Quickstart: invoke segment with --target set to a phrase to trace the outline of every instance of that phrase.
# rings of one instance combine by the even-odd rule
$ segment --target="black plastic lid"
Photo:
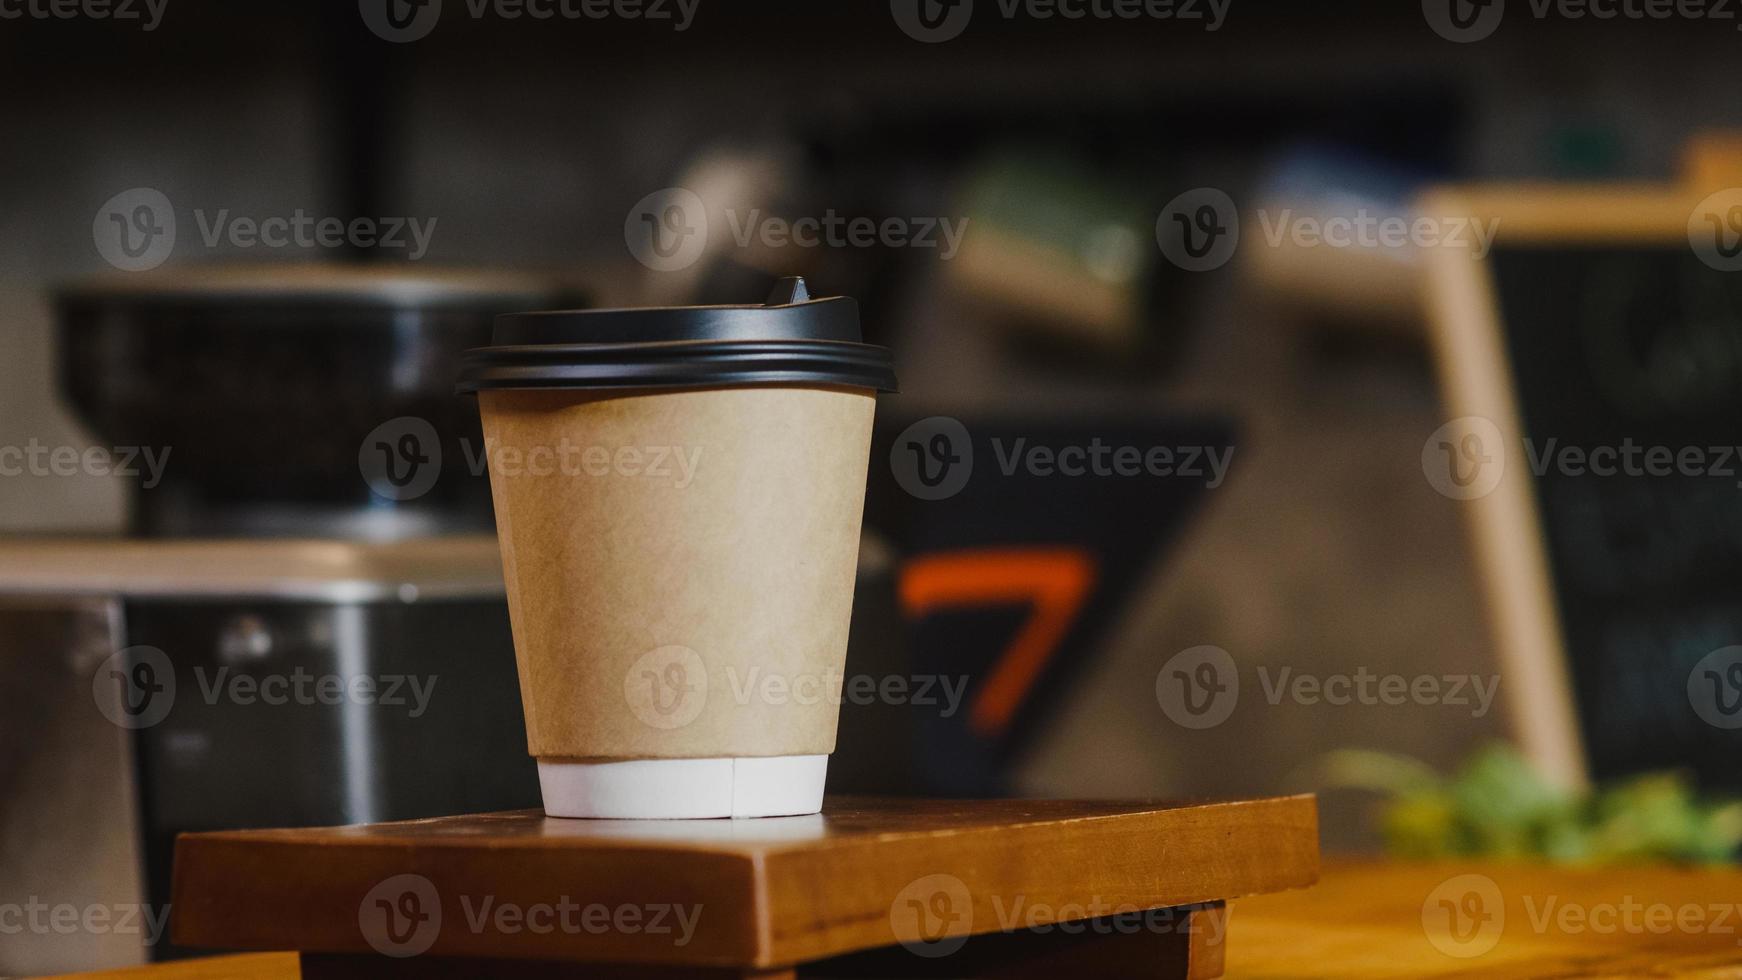
[[[801,277],[781,279],[764,305],[554,311],[507,314],[496,317],[491,347],[468,350],[463,359],[458,391],[473,392],[484,389],[702,387],[777,384],[841,385],[894,392],[897,383],[888,349],[862,343],[856,302],[848,297],[811,298]]]

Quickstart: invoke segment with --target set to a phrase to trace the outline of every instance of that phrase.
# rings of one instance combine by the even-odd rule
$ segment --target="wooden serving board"
[[[1111,975],[1219,976],[1225,900],[1310,885],[1318,874],[1317,807],[1311,795],[1216,803],[831,799],[821,815],[737,821],[590,821],[555,819],[524,811],[340,828],[202,833],[183,836],[177,847],[172,928],[178,944],[216,949],[298,950],[304,976],[552,976],[578,963],[622,965],[587,976],[789,976],[802,964],[806,975],[1044,975],[1065,965],[1105,964]]]

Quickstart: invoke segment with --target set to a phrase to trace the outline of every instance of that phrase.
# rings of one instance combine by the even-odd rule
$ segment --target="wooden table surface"
[[[1380,863],[1325,860],[1320,883],[1310,890],[1236,900],[1230,907],[1226,976],[1247,978],[1514,977],[1665,977],[1742,978],[1742,870],[1695,870],[1656,866],[1615,867],[1583,870],[1500,863]]]
[[[1226,976],[1237,978],[1411,977],[1742,977],[1742,870],[1705,871],[1650,867],[1574,870],[1498,864],[1395,864],[1327,860],[1320,883],[1312,889],[1238,900],[1232,906]],[[95,975],[114,980],[299,980],[297,957],[288,953],[266,953],[173,964]],[[1462,911],[1465,921],[1453,932],[1445,901]],[[1473,924],[1484,912],[1491,916],[1480,929]]]

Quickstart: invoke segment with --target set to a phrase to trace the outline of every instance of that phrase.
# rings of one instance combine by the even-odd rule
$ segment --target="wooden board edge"
[[[1244,879],[1236,872],[1222,870],[1231,880],[1213,887],[1187,888],[1141,905],[1146,910],[1176,909],[1222,903],[1231,899],[1311,887],[1318,882],[1320,871],[1319,821],[1316,794],[1305,793],[1257,799],[1214,802],[1149,811],[1070,818],[1069,823],[1172,820],[1183,825],[1176,828],[1154,828],[1146,832],[1154,836],[1189,828],[1190,818],[1181,814],[1220,809],[1239,816],[1245,822],[1224,824],[1206,832],[1205,851],[1215,848],[1234,853],[1253,847],[1258,838],[1269,834],[1273,852],[1294,858],[1287,866],[1268,865]],[[868,890],[879,898],[839,921],[786,934],[772,932],[756,966],[782,967],[886,946],[900,942],[891,924],[892,910],[904,890],[936,874],[911,875],[912,869],[886,869],[888,879],[871,885]],[[769,909],[778,904],[783,887],[803,892],[805,883],[820,880],[824,872],[805,866],[815,854],[789,850],[767,854],[760,891],[768,896]],[[1000,931],[995,912],[980,907],[990,901],[982,895],[968,895],[973,926],[959,934],[974,937]],[[1011,844],[1012,828],[965,828],[960,836],[990,836]],[[1020,826],[1040,837],[1046,833],[1045,821],[1041,827]],[[1260,874],[1265,878],[1262,884],[1250,879]],[[1082,899],[1061,899],[1060,906]],[[1144,829],[1134,826],[1133,833],[1141,836]],[[905,886],[895,879],[911,878]]]
[[[448,872],[403,857],[397,847],[371,849],[346,846],[344,861],[377,866],[365,879],[380,884],[409,873],[434,879],[442,916],[434,945],[416,954],[439,958],[465,957],[734,968],[752,965],[757,953],[756,930],[726,925],[705,929],[716,917],[701,918],[696,943],[687,947],[639,933],[629,940],[611,931],[563,936],[520,929],[515,939],[489,938],[494,929],[473,930],[467,921],[485,897],[524,908],[571,897],[578,903],[688,905],[707,915],[707,909],[743,909],[757,901],[756,856],[729,852],[662,851],[656,869],[633,877],[623,868],[598,870],[602,862],[628,866],[645,858],[628,852],[576,852],[566,857],[570,864],[538,872],[535,884],[516,883],[511,875],[498,879],[474,867]],[[369,955],[377,953],[357,923],[364,895],[338,893],[364,891],[355,880],[326,885],[313,862],[302,879],[267,880],[257,871],[275,864],[267,852],[278,849],[303,850],[310,845],[258,840],[227,834],[188,834],[173,859],[171,934],[178,946],[226,952],[296,950],[304,952]],[[589,872],[612,884],[628,881],[628,894],[649,886],[645,878],[694,879],[694,891],[679,896],[663,890],[645,893],[646,902],[614,902],[620,896],[589,889]],[[310,929],[307,915],[278,920],[227,916],[226,909],[267,904],[298,910],[316,907],[325,921]],[[517,847],[508,852],[535,862],[542,856]]]

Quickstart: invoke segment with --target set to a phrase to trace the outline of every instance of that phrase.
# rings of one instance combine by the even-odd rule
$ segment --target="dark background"
[[[91,215],[113,194],[142,185],[163,191],[183,215],[174,264],[298,260],[398,261],[397,255],[203,247],[189,212],[230,207],[236,214],[415,215],[439,220],[425,264],[502,266],[551,272],[579,282],[600,302],[755,301],[758,275],[729,268],[677,283],[636,265],[623,243],[624,216],[648,192],[682,182],[712,153],[766,160],[773,204],[795,214],[963,215],[962,192],[987,160],[1009,155],[1064,170],[1077,185],[1114,189],[1146,233],[1163,201],[1205,185],[1252,205],[1308,160],[1380,198],[1439,179],[1672,180],[1689,136],[1742,123],[1733,83],[1742,43],[1735,20],[1537,20],[1517,1],[1492,38],[1455,45],[1431,31],[1418,4],[1305,4],[1235,0],[1220,31],[1178,21],[1006,21],[984,0],[966,33],[944,44],[921,44],[900,32],[886,4],[702,2],[689,31],[638,21],[473,21],[454,0],[427,39],[393,46],[366,32],[354,3],[172,1],[158,30],[80,20],[0,20],[0,443],[86,441],[54,385],[49,286],[106,269],[91,240]],[[815,291],[860,297],[868,338],[896,347],[905,390],[884,406],[903,415],[1216,416],[1243,433],[1234,474],[1178,536],[1176,550],[1143,563],[1044,730],[1026,740],[1016,788],[1057,795],[1233,794],[1309,786],[1302,769],[1322,749],[1379,744],[1448,764],[1503,722],[1451,710],[1242,704],[1229,725],[1184,731],[1158,713],[1151,680],[1170,655],[1199,643],[1226,647],[1245,665],[1284,664],[1321,672],[1486,672],[1495,670],[1456,505],[1432,491],[1419,468],[1422,440],[1443,422],[1419,319],[1373,302],[1360,286],[1332,287],[1330,301],[1277,289],[1246,256],[1215,272],[1187,275],[1162,263],[1144,234],[1143,314],[1131,337],[1110,351],[1087,351],[1074,333],[1029,324],[962,288],[934,253],[900,249],[822,250],[775,261],[810,275]],[[122,521],[122,491],[113,480],[0,480],[0,526],[9,531],[110,530]],[[1327,840],[1361,838],[1356,811],[1327,800]]]

